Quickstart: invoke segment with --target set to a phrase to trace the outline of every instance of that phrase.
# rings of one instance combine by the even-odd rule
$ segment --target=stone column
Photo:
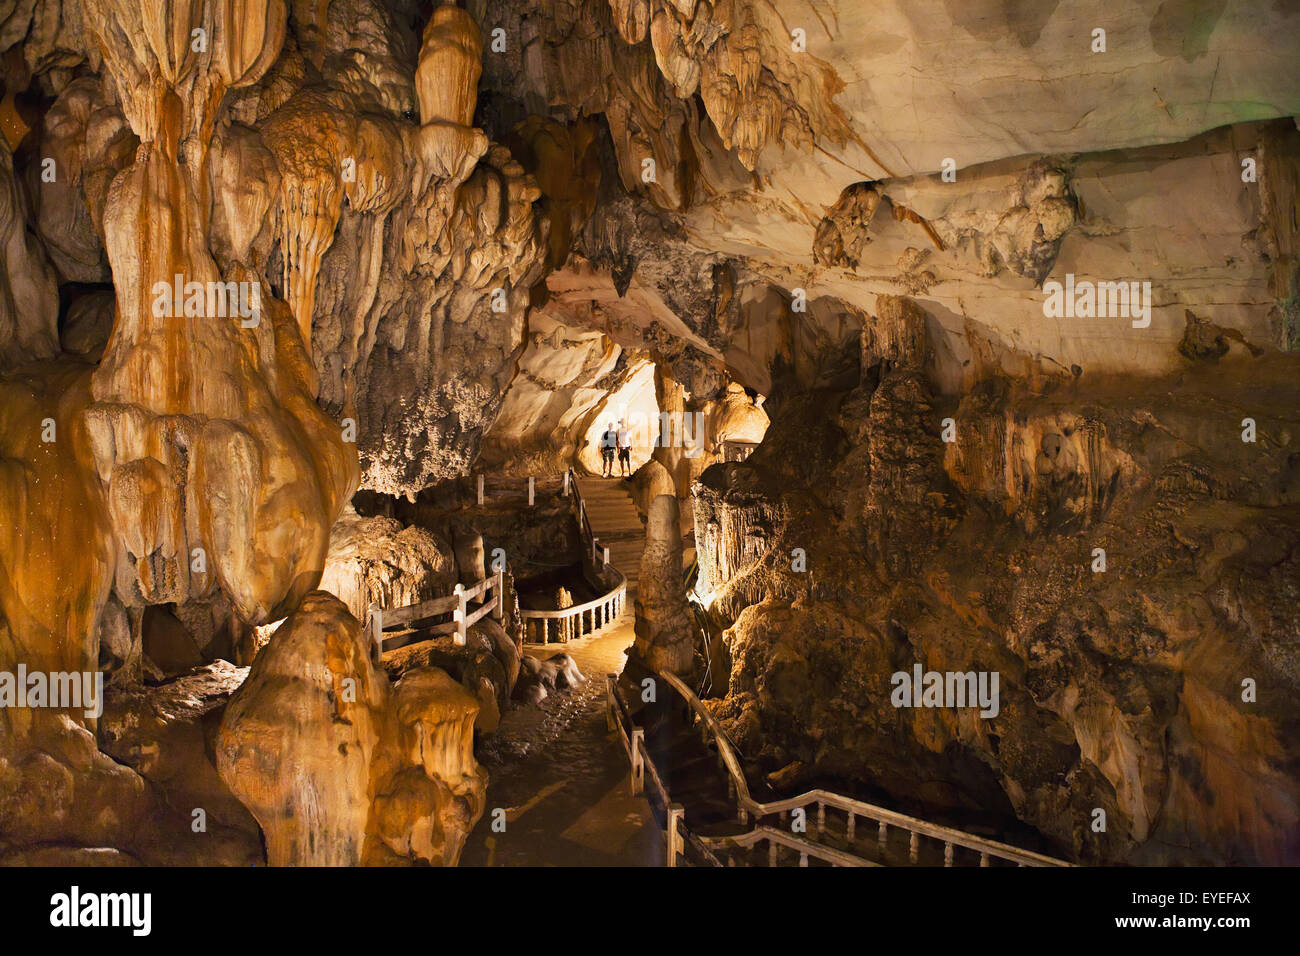
[[[687,601],[682,579],[683,549],[680,530],[679,505],[675,496],[665,494],[657,497],[650,503],[646,531],[646,544],[641,563],[636,610],[634,657],[651,670],[666,670],[685,677],[694,671],[694,617]]]

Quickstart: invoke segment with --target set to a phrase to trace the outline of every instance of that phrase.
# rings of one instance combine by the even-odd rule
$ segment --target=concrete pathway
[[[629,579],[625,613],[597,634],[565,644],[526,645],[526,653],[544,658],[568,652],[588,681],[575,691],[551,695],[540,707],[518,707],[507,712],[496,735],[480,743],[480,759],[490,772],[486,813],[468,840],[460,864],[464,866],[658,866],[664,863],[664,840],[644,797],[630,796],[628,760],[617,735],[607,731],[604,719],[605,675],[621,671],[634,638],[634,604],[645,530],[622,480],[581,478],[579,484],[594,533],[610,550],[610,562]],[[492,831],[493,808],[505,809],[506,827],[504,833]]]

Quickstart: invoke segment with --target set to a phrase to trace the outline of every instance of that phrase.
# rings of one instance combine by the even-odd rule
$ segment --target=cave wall
[[[942,398],[925,372],[928,318],[916,303],[898,298],[863,333],[861,385],[788,402],[748,462],[714,467],[696,483],[696,536],[715,555],[703,567],[731,669],[727,695],[715,704],[743,750],[771,770],[796,761],[817,773],[878,788],[899,804],[938,814],[1004,807],[1002,826],[1029,822],[1068,858],[1109,863],[1279,863],[1296,860],[1300,786],[1294,774],[1296,662],[1290,652],[1300,571],[1291,555],[1297,515],[1294,444],[1296,359],[1283,354],[1185,358],[1182,372],[1149,386],[1068,384],[1036,393],[1010,377],[991,378],[956,402]],[[997,672],[1001,683],[999,712],[896,706],[890,676],[919,664],[927,671]],[[1242,419],[1256,423],[1257,440],[1244,442]],[[1105,832],[1093,827],[1099,808],[1107,814]],[[805,569],[792,558],[796,548],[806,551]],[[955,440],[942,440],[947,417]]]
[[[554,472],[569,463],[600,404],[652,360],[661,408],[707,414],[712,442],[737,417],[758,428],[735,384],[767,397],[766,411],[784,422],[751,465],[700,474],[713,461],[663,449],[637,488],[642,504],[700,478],[702,568],[720,623],[733,625],[734,706],[773,754],[886,781],[899,795],[939,805],[996,801],[1084,859],[1184,859],[1204,840],[1218,859],[1279,860],[1295,823],[1286,708],[1242,715],[1224,682],[1247,669],[1288,690],[1293,672],[1280,646],[1295,624],[1258,596],[1290,606],[1292,501],[1287,353],[1297,344],[1297,64],[1289,43],[1300,11],[1265,1],[1132,7],[925,3],[833,4],[827,18],[801,3],[469,0],[464,9],[407,2],[28,0],[0,9],[0,660],[139,679],[147,620],[174,616],[206,647],[217,629],[290,621],[321,581],[336,520],[356,488],[407,497],[480,468]],[[102,756],[93,720],[5,712],[5,814],[18,845],[67,828],[72,843],[156,851],[140,827],[161,804],[155,780]],[[919,714],[899,732],[937,784],[910,794],[894,757],[844,727],[841,711],[871,727],[881,666],[909,655],[939,662],[995,661],[1014,672],[1005,733]],[[1130,566],[1163,570],[1145,604],[1054,576],[1089,534],[1137,526]],[[1151,282],[1151,324],[1045,315],[1046,284],[1070,276]],[[335,859],[455,859],[455,837],[411,850],[395,830],[371,856],[349,817]],[[255,316],[160,300],[176,278],[240,288]],[[764,683],[801,653],[790,633],[806,635],[810,672],[849,675],[807,699],[802,677]],[[1084,801],[1111,808],[1124,838],[1104,845],[1076,827]],[[347,645],[354,620],[312,598],[319,618],[301,626]],[[284,780],[265,780],[257,801],[264,828],[286,817]],[[792,529],[822,534],[810,572],[791,570]],[[1039,604],[1022,609],[1003,581],[1023,577]],[[1232,416],[1259,421],[1261,440],[1241,443]],[[830,727],[820,752],[800,734],[807,723]],[[936,438],[945,411],[961,437]],[[1104,22],[1108,49],[1089,48]]]

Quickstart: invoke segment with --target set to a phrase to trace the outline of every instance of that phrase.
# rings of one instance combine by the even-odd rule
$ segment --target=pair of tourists
[[[616,429],[614,422],[609,423],[607,429],[602,435],[600,440],[603,468],[603,477],[615,477],[612,473],[616,451],[622,475],[630,477],[630,462],[631,440],[630,433],[624,420],[620,420]]]

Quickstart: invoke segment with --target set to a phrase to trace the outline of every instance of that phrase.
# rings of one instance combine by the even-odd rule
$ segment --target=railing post
[[[684,809],[680,803],[673,803],[668,807],[667,824],[667,867],[677,867],[677,858],[683,851],[683,836],[679,829],[684,820]]]
[[[616,731],[617,710],[615,697],[616,691],[617,674],[607,673],[606,678],[607,697],[606,702],[606,722],[608,732]]]
[[[603,565],[606,569],[609,565],[609,557],[610,551],[609,547],[603,547]]]
[[[504,617],[504,570],[496,572],[496,580],[495,587],[497,604],[493,613],[494,619],[501,621]]]
[[[887,826],[885,822],[881,821],[878,828],[878,845],[882,855],[886,849],[887,839]]]
[[[568,497],[570,493],[570,483],[571,471],[566,469],[563,478],[563,490],[562,494],[564,497]]]
[[[775,868],[777,866],[778,856],[778,844],[769,837],[769,867]]]
[[[644,787],[644,729],[635,727],[632,732],[631,778],[632,796],[642,794]]]
[[[946,867],[952,867],[954,850],[951,842],[945,842],[944,865]]]
[[[462,584],[457,583],[454,590],[454,595],[457,600],[457,606],[453,611],[456,628],[454,640],[454,645],[463,646],[467,644],[465,620],[466,616],[466,601],[464,595],[464,588]]]
[[[848,812],[848,816],[846,834],[846,839],[851,842],[855,839],[855,815],[851,809]]]
[[[919,835],[916,831],[912,831],[910,840],[909,855],[910,862],[914,864],[918,862],[919,848]]]
[[[530,476],[528,480],[528,504],[531,508],[534,504],[535,498],[535,478]]]
[[[817,831],[819,837],[823,835],[825,824],[825,806],[823,801],[818,802],[816,823]]]
[[[480,507],[484,505],[485,476],[480,473],[477,477],[477,503]]]

